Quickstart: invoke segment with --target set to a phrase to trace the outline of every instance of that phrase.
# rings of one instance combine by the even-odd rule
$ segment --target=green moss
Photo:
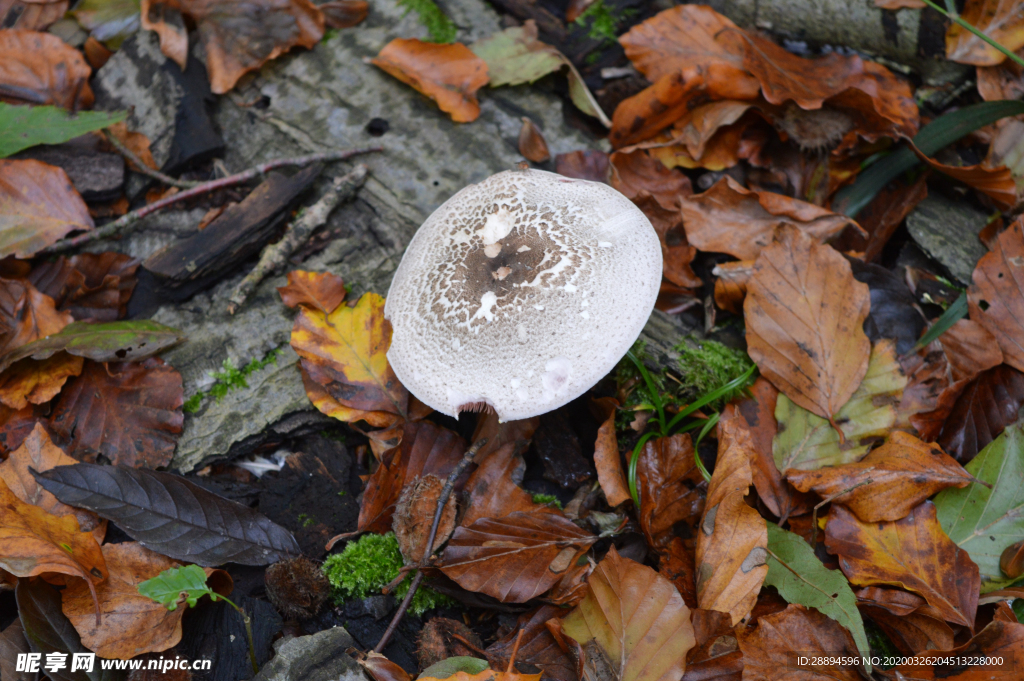
[[[348,543],[342,552],[329,556],[323,564],[322,569],[332,586],[334,603],[339,604],[354,598],[360,599],[381,593],[381,589],[397,577],[404,563],[394,533],[384,535],[366,534],[356,541]],[[451,599],[425,586],[421,586],[413,597],[409,612],[416,615],[435,608],[453,604]],[[407,593],[411,582],[411,572],[393,593],[398,601]]]
[[[537,493],[532,495],[532,499],[534,503],[554,506],[559,509],[563,508],[562,504],[556,496],[549,494]]]
[[[681,370],[680,393],[691,400],[719,389],[748,370],[754,364],[745,352],[733,349],[713,340],[696,341],[691,338],[674,347],[680,354],[678,361]],[[708,411],[720,411],[725,404],[740,394],[754,380],[752,379],[746,384],[708,405]]]
[[[601,39],[608,41],[616,41],[618,24],[637,12],[633,9],[626,9],[622,11],[619,17],[615,16],[602,0],[597,0],[575,19],[574,23],[586,27],[588,31],[588,38]]]
[[[456,41],[457,27],[432,0],[399,0],[399,5],[406,8],[406,15],[411,11],[416,11],[422,25],[426,28],[430,36],[429,42],[442,43],[450,43]]]
[[[218,402],[231,391],[240,388],[248,388],[247,378],[256,372],[271,364],[276,364],[281,348],[275,348],[261,359],[253,359],[242,368],[236,368],[230,358],[223,361],[222,370],[211,374],[216,381],[208,390],[199,392],[189,397],[183,404],[184,413],[194,414],[199,411],[204,400],[208,397],[212,397]]]

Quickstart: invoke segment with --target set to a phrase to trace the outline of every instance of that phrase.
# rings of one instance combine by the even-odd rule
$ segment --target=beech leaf
[[[1005,362],[1020,371],[1024,371],[1024,219],[1019,219],[997,236],[993,248],[978,261],[972,276],[973,283],[967,293],[971,320],[979,322],[993,334],[1002,350]]]
[[[145,547],[167,556],[205,566],[214,566],[229,562],[251,565],[265,565],[298,555],[301,551],[292,534],[251,508],[223,498],[177,475],[144,469],[82,463],[71,466],[60,466],[36,475],[36,480],[61,501],[69,505],[88,509],[111,521]]]
[[[741,627],[736,630],[736,636],[743,655],[743,681],[776,681],[780,679],[791,681],[862,681],[863,677],[855,665],[839,665],[828,663],[827,658],[844,657],[850,659],[857,657],[859,653],[839,624],[815,610],[792,604],[784,610],[759,617],[756,628]],[[822,659],[823,664],[815,664],[815,658]]]

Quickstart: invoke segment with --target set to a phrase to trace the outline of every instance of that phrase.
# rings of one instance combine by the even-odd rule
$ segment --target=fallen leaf
[[[571,656],[559,646],[557,641],[545,625],[547,621],[561,614],[561,609],[551,605],[544,605],[537,609],[520,615],[515,628],[506,635],[493,643],[485,651],[492,662],[492,667],[502,669],[506,668],[514,650],[516,664],[530,665],[541,670],[545,676],[557,681],[578,681],[577,666]],[[522,638],[518,639],[521,631]]]
[[[33,160],[0,160],[0,257],[13,255],[19,258],[27,258],[73,231],[94,229],[94,223],[83,200],[72,184],[64,170]]]
[[[369,11],[369,3],[364,0],[334,0],[317,5],[324,15],[327,27],[338,30],[356,26],[364,21]]]
[[[17,410],[23,409],[30,404],[45,404],[58,394],[68,378],[80,375],[84,359],[63,353],[59,353],[41,362],[28,359],[17,362],[0,374],[0,403]]]
[[[67,10],[69,4],[69,0],[0,0],[0,16],[4,22],[4,28],[12,28],[36,31],[43,31],[50,25],[62,17]],[[10,23],[12,19],[14,23]]]
[[[598,430],[595,446],[594,458],[598,481],[609,505],[615,507],[629,500],[630,496],[626,478],[622,468],[622,457],[620,453],[615,427],[615,417],[620,405],[614,397],[594,398],[591,402],[591,410],[598,419],[601,424]]]
[[[1024,94],[1024,68],[1010,59],[1007,59],[997,66],[978,66],[976,70],[976,77],[978,93],[984,101],[1012,100],[1021,98]]]
[[[60,591],[42,578],[19,579],[15,592],[18,614],[24,630],[24,634],[32,650],[43,654],[41,663],[50,655],[56,653],[60,660],[73,660],[75,655],[92,655],[93,653],[83,646],[78,633],[62,611]],[[81,670],[71,674],[66,668],[47,672],[47,676],[53,681],[117,681],[118,677],[116,671],[95,671],[90,675]]]
[[[1009,50],[1014,52],[1024,46],[1024,10],[1015,0],[966,0],[960,15],[963,20]],[[946,55],[949,60],[961,63],[983,66],[1000,64],[1007,58],[1003,53],[958,24],[951,23],[946,34]]]
[[[37,423],[32,431],[19,448],[12,452],[4,462],[0,464],[0,477],[15,496],[27,503],[38,507],[50,514],[60,517],[68,515],[74,515],[81,531],[92,532],[100,542],[105,532],[105,528],[95,531],[101,524],[99,517],[91,511],[74,508],[58,501],[55,496],[40,486],[31,473],[30,468],[40,473],[59,466],[78,463],[53,444],[43,426]]]
[[[431,550],[427,551],[427,544],[438,504],[445,482],[435,475],[427,474],[415,479],[406,484],[396,505],[393,518],[393,530],[397,539],[401,553],[407,565],[418,565],[446,542],[455,528],[456,516],[456,500],[454,496],[449,497],[441,514]]]
[[[711,170],[721,170],[736,164],[739,157],[742,135],[749,122],[744,116],[752,107],[752,103],[733,100],[724,100],[703,104],[688,112],[674,123],[668,139],[664,140],[659,136],[649,141],[622,150],[629,151],[635,148],[644,148],[669,167],[679,166],[688,168],[701,167]],[[740,123],[741,118],[748,122]]]
[[[106,252],[97,254],[85,253],[66,258],[60,255],[55,261],[40,263],[34,267],[28,278],[37,289],[53,298],[59,310],[71,312],[76,321],[113,321],[127,314],[127,305],[137,282],[135,275],[139,265],[139,260],[120,253]]]
[[[435,101],[441,110],[449,114],[454,122],[464,123],[474,121],[480,115],[480,109],[475,92],[488,82],[488,64],[461,43],[441,44],[429,43],[414,39],[397,38],[386,45],[371,63]]]
[[[862,585],[880,584],[898,586],[919,594],[948,621],[973,629],[978,596],[979,578],[978,565],[945,534],[936,517],[936,506],[927,500],[898,522],[863,523],[842,505],[832,505],[826,527],[826,546],[829,552],[838,556],[842,570],[853,584]]]
[[[628,198],[636,202],[642,192],[652,196],[663,209],[677,212],[681,201],[693,193],[691,181],[685,174],[678,170],[669,169],[642,150],[627,153],[620,151],[612,154],[609,158],[611,170],[611,186]]]
[[[177,11],[192,18],[198,26],[199,40],[205,52],[211,90],[216,94],[223,94],[232,89],[242,76],[297,46],[311,48],[323,37],[325,16],[310,0],[259,0],[255,2],[238,3],[231,0],[142,0],[143,28],[156,30],[161,39],[161,47],[166,55],[176,60],[184,70],[186,45],[179,33],[163,27],[167,15]]]
[[[161,652],[176,645],[182,637],[182,618],[186,608],[169,609],[160,603],[140,594],[137,585],[168,569],[179,566],[179,562],[153,552],[133,541],[102,546],[103,555],[110,568],[110,577],[97,587],[101,605],[102,619],[98,625],[95,620],[91,598],[88,591],[80,581],[74,581],[61,593],[62,609],[81,636],[82,643],[103,658],[128,659],[149,652]]]
[[[500,518],[514,512],[527,512],[538,510],[541,506],[533,502],[531,495],[519,486],[522,481],[526,466],[519,451],[520,447],[514,442],[509,442],[482,457],[479,452],[475,460],[480,462],[466,483],[465,490],[469,497],[461,524],[466,527],[481,518]]]
[[[107,566],[95,537],[89,532],[81,531],[77,520],[73,515],[55,516],[41,508],[23,501],[14,494],[4,481],[0,478],[0,567],[18,577],[23,578],[49,573],[56,573],[81,578],[86,581],[92,595],[94,616],[98,607],[95,584],[108,578]]]
[[[763,249],[755,264],[744,305],[748,351],[763,375],[791,400],[805,409],[832,422],[839,409],[849,400],[867,372],[871,346],[862,328],[870,306],[869,288],[854,279],[849,263],[830,247],[819,244],[809,235],[793,226],[779,227],[777,241]]]
[[[657,79],[651,86],[619,103],[613,115],[611,129],[608,138],[613,147],[618,149],[650,139],[657,133],[672,125],[686,114],[694,101],[708,99],[708,84],[699,72],[688,78],[682,72],[669,72]]]
[[[361,503],[358,524],[358,532],[373,532],[382,534],[391,530],[394,510],[406,482],[429,473],[445,480],[462,458],[465,450],[465,443],[453,432],[428,422],[406,422],[401,428],[401,443],[387,452],[381,457],[379,465],[367,482]],[[455,491],[461,490],[463,484],[460,480]]]
[[[702,281],[693,271],[691,264],[698,252],[686,239],[682,217],[678,208],[667,209],[661,206],[657,199],[646,192],[641,190],[634,200],[635,205],[647,216],[659,237],[662,253],[664,278],[675,285],[687,289],[702,287]]]
[[[697,534],[696,558],[698,603],[702,609],[723,611],[730,614],[735,625],[750,613],[768,570],[766,563],[768,538],[765,521],[756,510],[747,505],[744,500],[752,481],[750,461],[753,444],[749,432],[734,420],[719,424],[719,453],[708,489],[703,516]]]
[[[804,608],[798,605],[789,605],[785,610],[758,618],[757,628],[737,628],[737,638],[744,662],[743,681],[775,681],[779,679],[790,681],[859,681],[863,679],[856,665],[812,664],[816,659],[841,658],[853,659],[861,656],[849,636],[838,623],[815,610]]]
[[[548,591],[585,553],[598,538],[582,530],[559,513],[540,510],[528,513],[516,512],[499,519],[481,518],[468,527],[462,526],[456,530],[445,549],[439,566],[443,573],[467,590],[485,593],[503,602],[523,603]]]
[[[899,651],[910,656],[926,649],[948,650],[954,646],[954,634],[950,626],[942,620],[917,612],[911,612],[901,615],[896,615],[881,607],[876,607],[862,603],[860,607],[862,614],[882,630],[890,639]]]
[[[160,170],[154,158],[150,148],[151,142],[143,133],[129,130],[126,122],[122,121],[105,128],[106,132],[114,137],[139,158],[149,169]],[[141,171],[131,160],[126,158],[129,167],[137,171]]]
[[[952,381],[972,380],[982,372],[1002,364],[1003,356],[993,335],[982,325],[969,319],[960,319],[938,338],[949,364],[950,376]]]
[[[0,95],[4,101],[38,105],[55,104],[73,112],[92,107],[94,96],[88,82],[92,70],[80,52],[71,47],[55,35],[28,30],[6,29],[0,32]]]
[[[924,9],[927,5],[921,0],[874,0],[874,5],[881,9],[893,10],[904,9]]]
[[[864,522],[895,521],[908,515],[920,503],[946,487],[965,487],[971,483],[972,477],[937,445],[925,443],[909,434],[894,430],[886,443],[872,451],[859,462],[810,470],[786,470],[786,479],[803,493],[812,490],[821,497],[846,506]]]
[[[681,681],[703,681],[711,678],[717,681],[742,681],[743,658],[736,639],[730,618],[727,613],[697,609],[692,614],[691,618],[697,644],[686,653],[686,670]]]
[[[827,241],[855,223],[850,219],[815,205],[770,192],[754,192],[744,188],[729,176],[725,176],[704,193],[682,199],[681,205],[687,240],[702,251],[726,253],[741,260],[755,260],[766,246],[772,243],[773,235],[780,226],[787,225],[797,228],[819,242]]]
[[[714,285],[714,296],[715,304],[720,308],[738,315],[742,314],[743,304],[747,291],[747,285],[753,272],[754,260],[742,260],[716,264],[712,271],[712,275],[716,277]]]
[[[991,488],[976,482],[963,489],[950,489],[942,491],[935,499],[939,521],[951,540],[968,553],[981,571],[981,591],[985,593],[1005,587],[1013,581],[1002,573],[999,563],[1003,551],[1020,539],[1024,529],[1024,432],[1024,425],[1017,423],[1010,426],[965,466],[966,470]]]
[[[369,650],[366,654],[366,659],[361,659],[357,658],[356,660],[375,681],[412,681],[412,677],[400,666],[389,660],[383,655]]]
[[[1010,681],[1020,676],[1019,668],[1016,662],[1024,650],[1024,624],[993,621],[965,644],[948,650],[934,649],[917,652],[911,663],[893,668],[907,679],[926,681],[938,680],[949,681]],[[959,657],[955,664],[923,664],[919,661],[936,657]]]
[[[384,299],[377,294],[367,293],[362,296],[354,307],[339,306],[329,315],[304,305],[296,318],[291,335],[291,346],[302,359],[302,366],[312,381],[320,385],[335,402],[345,408],[329,415],[339,419],[355,421],[361,418],[378,427],[387,427],[408,416],[408,392],[397,379],[387,360],[386,354],[391,341],[391,326],[384,316]]]
[[[1024,219],[1018,219],[997,236],[994,248],[979,260],[972,275],[973,283],[967,290],[970,318],[984,326],[996,337],[999,347],[1003,350],[1004,361],[1020,371],[1024,371],[1024,271]]]
[[[81,374],[65,387],[53,409],[50,425],[52,432],[67,443],[66,451],[80,461],[94,461],[99,453],[114,463],[132,466],[162,467],[170,462],[179,436],[183,428],[183,398],[182,378],[178,371],[158,358],[153,357],[139,363],[87,363]]]
[[[343,280],[340,276],[327,272],[322,273],[296,270],[287,273],[288,284],[277,289],[285,305],[290,308],[294,308],[300,305],[307,305],[327,315],[333,313],[343,301],[347,292]]]
[[[909,146],[922,161],[930,167],[975,189],[987,196],[1001,209],[1008,210],[1014,207],[1017,202],[1017,188],[1010,169],[1003,165],[992,167],[984,163],[967,166],[958,166],[943,164],[929,157],[919,150],[910,141]]]
[[[765,579],[766,585],[775,587],[786,601],[814,609],[836,621],[850,632],[861,655],[870,657],[870,648],[861,615],[857,608],[857,599],[846,578],[841,571],[827,569],[814,553],[814,549],[798,535],[787,531],[772,523],[767,523],[768,535],[768,572]]]
[[[857,214],[857,221],[864,233],[852,229],[846,230],[833,242],[834,247],[841,252],[863,252],[862,260],[867,263],[877,261],[887,243],[906,217],[928,194],[926,178],[924,175],[911,184],[900,181],[894,181],[885,186],[866,207]]]
[[[664,438],[651,438],[640,451],[636,467],[636,484],[640,500],[638,521],[649,544],[653,547],[660,547],[672,538],[674,524],[684,521],[693,522],[700,516],[704,508],[705,484],[694,458],[694,451],[690,434],[683,433]]]
[[[5,369],[7,361],[13,361],[18,355],[17,351],[37,340],[59,332],[72,321],[70,313],[60,313],[56,310],[52,299],[36,290],[31,284],[22,280],[8,280],[0,279],[0,353]]]
[[[550,151],[541,131],[533,121],[527,117],[522,117],[523,122],[518,139],[518,148],[521,155],[528,160],[537,163],[543,163],[550,159]]]
[[[1001,365],[982,373],[962,387],[951,386],[955,399],[936,439],[942,448],[960,462],[966,464],[999,435],[1005,427],[1017,420],[1020,407],[1024,404],[1024,374],[1007,365]]]
[[[564,176],[598,182],[608,183],[609,177],[609,157],[604,151],[588,149],[559,154],[555,158],[555,172]]]
[[[36,405],[30,406],[20,410],[14,410],[0,404],[0,449],[4,454],[8,454],[22,445],[37,423],[45,422],[49,408]]]
[[[40,485],[66,504],[91,510],[111,521],[132,538],[148,549],[176,559],[210,567],[230,562],[246,565],[266,565],[298,555],[301,551],[291,533],[251,508],[223,498],[179,476],[168,473],[122,466],[78,463],[72,466],[59,466],[35,476]]]
[[[659,562],[659,573],[673,583],[688,607],[694,610],[698,609],[697,600],[695,556],[695,540],[691,539],[685,542],[680,537],[673,537],[658,550]],[[726,613],[722,613],[727,617],[731,627],[731,617]]]
[[[6,679],[11,679],[15,681],[36,681],[35,676],[18,671],[18,663],[19,655],[27,654],[32,652],[27,640],[19,618],[15,618],[0,634],[0,673]]]
[[[690,611],[670,582],[650,568],[620,556],[613,547],[591,575],[587,597],[562,621],[563,632],[584,645],[594,639],[606,656],[618,681],[677,681],[685,670],[685,654],[695,643],[693,627],[690,621]]]
[[[138,30],[140,22],[139,11],[139,0],[78,0],[70,13],[83,29],[90,32],[90,36],[102,42],[112,50],[118,49],[124,41]]]

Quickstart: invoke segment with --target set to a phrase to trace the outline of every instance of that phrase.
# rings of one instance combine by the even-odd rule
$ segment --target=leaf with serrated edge
[[[1004,550],[1024,536],[1024,424],[1018,422],[1006,428],[1003,433],[981,451],[965,468],[978,480],[963,489],[948,489],[941,492],[935,498],[939,521],[946,533],[959,547],[967,552],[981,571],[981,592],[985,593],[1008,586],[1013,580],[1004,575],[999,566],[1000,556]],[[980,483],[992,484],[991,489]]]
[[[150,470],[92,464],[77,464],[73,466],[60,466],[36,475],[36,480],[65,504],[89,509],[110,520],[145,547],[173,558],[209,567],[231,562],[247,565],[266,565],[301,553],[299,546],[289,531],[252,509],[214,494],[177,475]]]
[[[865,656],[871,655],[861,615],[857,607],[857,599],[842,571],[825,568],[808,543],[797,534],[785,530],[768,521],[768,572],[764,584],[775,587],[781,596],[788,602],[814,608],[846,627],[852,634],[858,649]]]

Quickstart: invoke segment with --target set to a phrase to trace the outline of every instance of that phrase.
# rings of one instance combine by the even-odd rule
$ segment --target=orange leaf
[[[995,247],[978,261],[972,277],[973,281],[967,292],[971,319],[981,324],[995,337],[1004,357],[1004,361],[1020,371],[1024,371],[1024,281],[1024,218],[1018,218],[1012,225],[997,236]]]
[[[963,20],[1006,48],[1014,52],[1024,46],[1024,10],[1018,0],[966,0],[963,10],[960,15]],[[946,55],[948,59],[961,63],[983,66],[991,66],[999,64],[1007,59],[1004,54],[956,23],[951,23],[946,35]]]
[[[550,159],[550,151],[541,131],[535,123],[528,117],[522,117],[523,122],[518,139],[518,148],[521,155],[525,158],[535,163],[543,163]]]
[[[999,365],[1003,362],[1003,356],[995,337],[981,324],[969,319],[961,319],[939,337],[938,341],[942,347],[949,367],[951,381],[971,380],[982,372]]]
[[[181,8],[179,3],[163,2],[159,0],[142,0],[141,7],[141,25],[144,30],[154,31],[159,38],[161,52],[167,57],[177,63],[182,70],[186,69],[188,54],[188,34],[181,15]]]
[[[434,100],[456,122],[471,122],[479,116],[480,108],[475,94],[478,89],[488,83],[488,71],[486,62],[461,43],[443,44],[428,43],[415,39],[393,39],[371,62],[394,77]]]
[[[693,521],[700,515],[704,507],[704,481],[695,463],[694,452],[690,435],[684,433],[665,438],[655,438],[648,441],[640,452],[636,469],[637,485],[640,501],[638,520],[648,542],[652,547],[658,547],[669,541],[674,534],[672,526],[681,521]]]
[[[23,409],[29,404],[45,404],[58,394],[68,378],[79,375],[83,366],[84,358],[59,352],[49,358],[39,361],[28,358],[14,363],[0,375],[0,403],[15,409]]]
[[[91,107],[95,98],[88,82],[91,71],[82,54],[54,35],[28,30],[4,29],[0,34],[0,100],[21,104],[25,103],[36,105],[52,104],[74,111]],[[4,169],[0,167],[0,177]]]
[[[838,555],[841,568],[853,585],[894,585],[919,594],[948,621],[973,629],[980,586],[979,567],[943,531],[937,520],[935,505],[926,500],[902,519],[894,522],[864,523],[843,506],[832,505],[826,527],[826,546],[829,552]]]
[[[588,596],[561,622],[564,633],[584,645],[594,639],[610,661],[614,678],[620,681],[679,681],[686,667],[685,655],[695,644],[694,630],[690,622],[690,612],[678,592],[669,581],[650,568],[620,556],[614,546],[590,577]]]
[[[487,648],[488,658],[499,662],[499,668],[506,668],[520,631],[524,632],[514,659],[517,664],[524,663],[539,669],[554,681],[578,681],[577,666],[572,656],[561,648],[554,637],[545,625],[548,620],[559,616],[561,608],[551,605],[544,605],[535,610],[524,614],[518,618],[517,627]]]
[[[922,660],[932,657],[960,657],[955,666],[922,663],[903,665],[892,669],[899,672],[907,679],[926,681],[1011,681],[1020,677],[1019,661],[1024,653],[1024,625],[1015,622],[993,621],[965,644],[948,650],[934,649],[915,652]],[[999,659],[1001,663],[995,664],[992,658]]]
[[[0,0],[0,17],[5,17],[5,27],[40,31],[44,30],[53,23],[63,17],[69,6],[69,0]],[[8,22],[13,21],[13,26]]]
[[[928,196],[927,183],[925,173],[917,181],[909,185],[901,181],[895,181],[884,187],[872,201],[859,213],[857,222],[863,228],[863,233],[850,229],[843,232],[832,244],[840,252],[863,252],[862,261],[867,262],[876,261],[881,254],[884,247],[909,213]]]
[[[988,196],[1001,208],[1005,210],[1014,207],[1017,202],[1017,189],[1011,170],[1004,165],[996,167],[989,167],[985,163],[969,166],[955,166],[943,164],[929,157],[919,150],[911,141],[910,148],[919,158],[932,168],[944,174],[962,182]]]
[[[94,224],[87,207],[64,170],[33,160],[0,160],[0,258],[12,255],[26,259],[74,230],[93,230]]]
[[[73,320],[70,313],[59,313],[55,308],[53,299],[41,293],[25,280],[0,280],[0,356],[31,342],[58,332]]]
[[[862,327],[870,306],[868,286],[854,279],[849,263],[836,251],[817,242],[802,230],[787,225],[780,228],[775,242],[763,250],[756,262],[744,306],[748,352],[763,374],[796,404],[828,420],[848,401],[867,372],[871,345]]]
[[[716,264],[711,273],[716,277],[714,285],[714,294],[715,304],[720,308],[736,314],[742,314],[744,300],[746,296],[748,282],[753,273],[754,260],[741,260]]]
[[[467,590],[481,592],[505,602],[523,603],[551,589],[564,573],[572,568],[598,538],[578,528],[560,513],[547,510],[516,512],[499,519],[481,518],[469,526],[457,528],[444,551],[439,567],[443,573]]]
[[[927,444],[907,433],[894,431],[886,444],[873,450],[863,459],[856,463],[810,470],[786,470],[786,479],[803,493],[812,490],[821,497],[843,504],[865,522],[894,521],[906,516],[920,503],[942,489],[949,487],[965,487],[974,479],[936,444]]]
[[[848,633],[838,623],[817,611],[792,604],[782,611],[758,618],[757,628],[737,628],[736,635],[743,658],[743,681],[776,681],[780,679],[791,681],[863,681],[855,665],[814,664],[814,658],[844,657],[858,660],[860,655]],[[808,661],[801,665],[801,658]]]
[[[800,229],[818,241],[825,241],[839,234],[849,225],[856,225],[851,219],[834,213],[818,206],[772,192],[756,192],[745,189],[729,176],[725,176],[705,192],[682,200],[681,207],[688,241],[702,251],[726,253],[742,260],[754,260],[771,241],[776,229],[782,225],[790,225]]]
[[[468,526],[480,518],[500,518],[514,512],[529,512],[540,508],[539,504],[534,503],[530,494],[518,486],[516,480],[522,481],[525,465],[515,442],[508,442],[485,456],[478,454],[475,460],[480,462],[478,467],[470,476],[465,489],[470,496],[461,525]]]
[[[288,284],[277,289],[285,305],[291,308],[301,305],[307,305],[329,315],[339,306],[346,296],[346,291],[342,277],[334,274],[303,271],[289,271],[287,275]]]
[[[669,72],[658,79],[649,87],[639,93],[620,102],[612,117],[612,126],[608,138],[614,148],[620,148],[646,140],[678,120],[688,111],[695,99],[707,97],[707,83],[702,75],[695,75],[688,79],[681,73]]]
[[[356,26],[366,19],[369,9],[369,3],[364,0],[333,0],[318,5],[319,9],[323,12],[327,27],[334,29],[341,29]]]
[[[611,166],[611,185],[617,190],[636,203],[642,192],[652,196],[663,209],[676,212],[681,200],[693,194],[692,185],[688,177],[680,171],[669,169],[643,151],[624,152],[620,151],[612,154],[609,159]]]
[[[596,398],[591,401],[591,408],[601,422],[595,444],[594,460],[599,483],[609,505],[614,507],[629,500],[630,496],[622,466],[615,426],[615,417],[620,403],[612,397]]]
[[[749,614],[767,574],[767,524],[758,512],[746,504],[744,499],[752,482],[750,462],[753,446],[749,432],[735,419],[719,425],[719,453],[708,491],[703,514],[697,535],[696,561],[698,602],[701,608],[729,613],[734,625]]]
[[[150,140],[142,133],[128,130],[127,123],[123,121],[106,128],[107,132],[114,137],[132,152],[150,168],[159,171],[159,167],[154,159],[150,148],[151,144]],[[147,24],[146,14],[142,14],[143,25]],[[133,162],[127,161],[132,168],[136,167]]]

